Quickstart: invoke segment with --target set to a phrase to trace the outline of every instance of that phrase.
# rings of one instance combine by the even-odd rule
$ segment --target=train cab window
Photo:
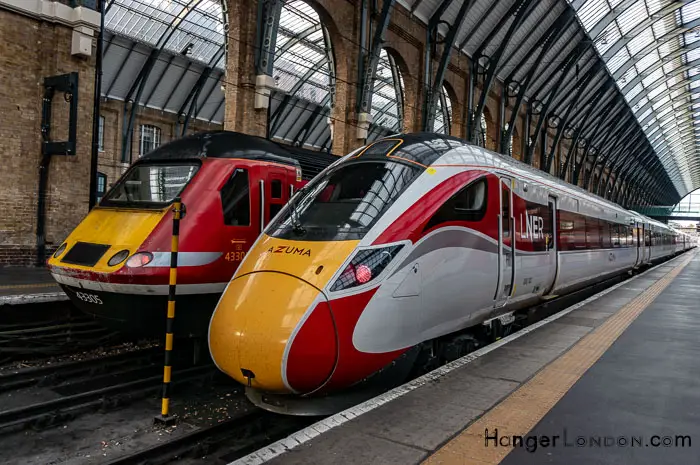
[[[470,222],[479,221],[483,218],[486,209],[487,189],[487,184],[486,179],[481,179],[470,184],[463,188],[446,201],[427,223],[424,229],[428,230],[442,223],[457,221],[466,221]]]
[[[341,163],[305,185],[285,215],[281,215],[278,220],[271,223],[266,232],[273,237],[282,238],[302,238],[309,241],[352,240],[361,239],[414,180],[423,172],[411,164],[389,161],[364,161],[360,160]]]
[[[271,190],[270,195],[272,199],[281,199],[282,197],[282,184],[281,180],[277,179],[273,179],[270,184],[270,188]]]
[[[248,175],[248,171],[245,169],[237,168],[221,189],[220,193],[223,211],[224,220],[224,224],[234,226],[250,226],[250,193]]]

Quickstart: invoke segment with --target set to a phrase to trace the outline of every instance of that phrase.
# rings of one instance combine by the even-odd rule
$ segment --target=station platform
[[[56,283],[48,271],[45,267],[0,267],[0,305],[7,305],[46,302],[68,300],[67,296]]]
[[[237,460],[234,464],[414,464],[499,464],[512,465],[549,464],[620,464],[697,463],[700,434],[700,371],[700,254],[695,249],[608,289],[531,326],[371,400],[316,423],[295,434]]]

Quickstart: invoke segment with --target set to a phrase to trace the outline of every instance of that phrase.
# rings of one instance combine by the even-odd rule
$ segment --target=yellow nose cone
[[[321,294],[319,290],[298,278],[276,272],[256,272],[234,279],[227,288],[213,315],[209,330],[209,345],[211,354],[218,368],[244,385],[248,385],[249,380],[245,375],[253,375],[249,382],[252,387],[270,392],[290,392],[283,371],[283,359],[288,341],[304,315]]]

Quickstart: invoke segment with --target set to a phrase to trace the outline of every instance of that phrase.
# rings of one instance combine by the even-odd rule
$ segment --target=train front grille
[[[69,264],[88,266],[93,267],[107,251],[110,247],[110,245],[97,244],[81,242],[77,242],[65,255],[61,262]]]

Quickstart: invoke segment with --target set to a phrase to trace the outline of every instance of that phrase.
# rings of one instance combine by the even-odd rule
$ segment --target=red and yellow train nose
[[[250,258],[243,263],[223,295],[212,317],[209,330],[209,344],[211,355],[219,369],[243,384],[263,391],[281,393],[289,392],[308,393],[322,386],[331,376],[338,360],[338,338],[331,307],[322,290],[356,246],[358,241],[319,242],[285,241],[264,236],[249,254]]]

